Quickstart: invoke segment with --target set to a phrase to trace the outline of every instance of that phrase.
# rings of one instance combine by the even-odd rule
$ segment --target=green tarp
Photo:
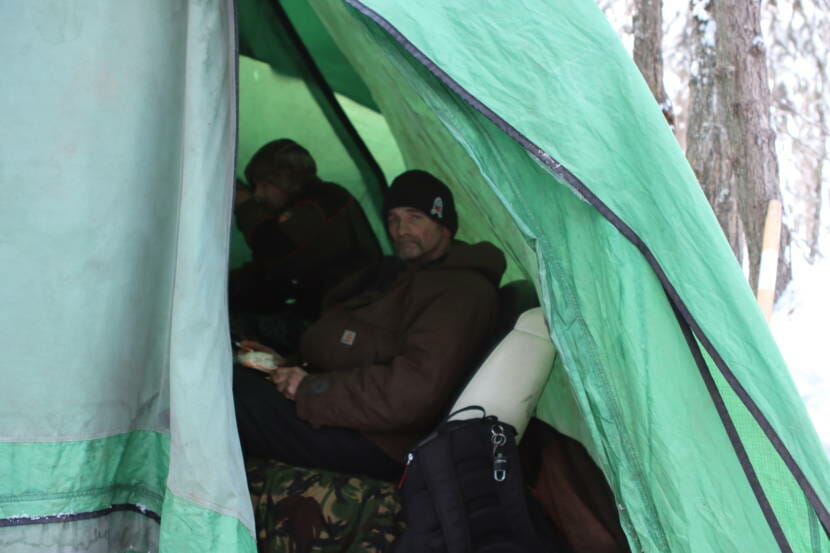
[[[537,282],[562,361],[543,395],[538,415],[582,440],[608,476],[620,506],[621,519],[635,549],[650,551],[774,551],[777,547],[719,419],[664,290],[668,286],[699,332],[697,339],[709,342],[771,423],[826,506],[829,492],[827,461],[765,323],[691,171],[634,64],[593,2],[518,3],[508,10],[491,3],[468,8],[434,1],[415,5],[389,2],[312,3],[352,64],[371,89],[409,164],[429,168],[465,190],[460,201],[481,211],[491,232]],[[757,473],[794,550],[817,551],[828,542],[804,498],[738,400],[721,385]],[[506,210],[516,225],[499,223]]]
[[[226,299],[227,257],[236,127],[234,6],[232,1],[172,2],[168,0],[37,2],[22,0],[0,4],[0,48],[4,52],[0,98],[0,180],[4,188],[0,204],[0,345],[2,364],[0,395],[0,550],[18,553],[141,551],[254,551],[252,512],[233,418]]]
[[[286,15],[333,90],[353,100],[349,114],[375,122],[361,129],[376,154],[390,131],[406,167],[429,169],[453,185],[459,206],[462,239],[497,242],[511,260],[508,280],[525,276],[536,283],[559,355],[536,415],[584,443],[610,482],[632,550],[652,552],[787,551],[827,552],[830,543],[815,513],[830,502],[830,468],[762,316],[688,165],[636,68],[592,0],[490,2],[284,1]],[[224,298],[235,140],[234,16],[230,4],[216,0],[183,5],[164,2],[15,2],[0,7],[5,84],[0,100],[0,171],[5,193],[0,208],[0,260],[4,269],[0,303],[4,385],[0,403],[0,544],[29,552],[94,543],[96,550],[251,551],[253,531],[230,401],[230,359]],[[240,166],[262,140],[306,132],[314,155],[334,154],[321,175],[345,181],[375,218],[381,190],[361,149],[290,39],[274,2],[240,0],[238,7],[241,51],[273,65],[279,101],[254,92],[261,65],[246,59],[240,65],[240,120]],[[738,438],[758,479],[755,493],[734,449]],[[391,175],[401,167],[393,148],[376,157]],[[804,473],[800,487],[770,440]],[[301,111],[307,130],[285,117],[303,102],[317,102]],[[72,515],[110,509],[110,515],[75,521]],[[761,512],[759,488],[771,504],[771,514]],[[801,489],[805,481],[814,494],[812,506]]]

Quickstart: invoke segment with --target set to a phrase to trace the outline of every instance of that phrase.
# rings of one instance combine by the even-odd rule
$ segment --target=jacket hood
[[[440,261],[435,263],[430,269],[471,269],[480,272],[498,288],[502,277],[506,269],[506,262],[505,257],[501,250],[491,243],[487,242],[481,242],[473,244],[468,244],[458,240],[454,240],[446,256]]]

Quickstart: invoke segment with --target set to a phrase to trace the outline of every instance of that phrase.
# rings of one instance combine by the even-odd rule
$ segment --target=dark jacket
[[[343,187],[333,183],[317,180],[306,185],[299,196],[277,213],[252,198],[236,208],[237,224],[252,251],[252,262],[232,272],[229,292],[231,310],[267,313],[279,311],[287,298],[293,298],[299,311],[308,318],[315,318],[319,314],[322,298],[326,292],[346,276],[378,261],[382,257],[379,245],[362,209],[353,196]]]
[[[321,318],[303,334],[300,353],[309,364],[311,374],[303,380],[296,393],[297,414],[312,424],[352,428],[360,431],[394,459],[402,461],[407,451],[437,423],[464,376],[468,374],[493,330],[497,314],[497,288],[505,267],[504,255],[489,242],[470,245],[455,241],[444,258],[425,266],[403,268],[390,277],[374,271],[374,276],[353,279],[331,293],[335,297],[353,297],[325,309]]]

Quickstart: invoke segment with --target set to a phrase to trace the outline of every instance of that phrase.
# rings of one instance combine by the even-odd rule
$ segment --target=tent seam
[[[117,512],[121,512],[128,511],[137,513],[151,519],[160,524],[161,518],[159,514],[139,504],[113,504],[109,507],[104,509],[79,513],[72,513],[34,517],[11,517],[0,519],[0,528],[41,524],[59,523],[72,522],[102,517]]]
[[[603,371],[598,371],[597,367],[601,365],[594,340],[585,342],[585,346],[590,352],[591,360],[586,364],[591,372],[597,379],[597,383],[603,394],[611,399],[613,410],[617,412],[621,411],[618,396],[614,391],[614,387],[610,385]],[[634,466],[632,477],[638,482],[638,486],[643,486],[642,482],[644,471],[636,455],[632,455],[631,439],[624,424],[619,430],[622,449]],[[638,550],[644,550],[635,531],[635,527],[628,510],[618,503],[615,495],[615,508],[623,524],[634,534]],[[577,305],[576,295],[569,283],[563,281],[562,292],[571,305]],[[587,394],[580,394],[590,413],[594,416],[602,411]],[[607,432],[593,421],[586,423],[599,434],[603,444],[610,442]],[[583,318],[577,317],[574,322],[584,335],[590,336],[591,334]],[[570,359],[570,355],[565,353],[567,349],[560,346],[559,340],[554,338],[555,333],[551,331],[551,338],[557,348],[557,352],[565,358]],[[645,521],[650,530],[658,534],[662,534],[662,528],[651,522]],[[558,260],[553,259],[551,263],[556,274],[560,273]],[[567,365],[564,361],[562,365],[569,378],[574,379]],[[585,410],[581,402],[577,401],[577,406],[581,414],[585,417]],[[652,515],[655,519],[659,519],[655,509]],[[606,446],[602,452],[609,458]],[[615,470],[614,477],[619,480],[618,476]],[[665,549],[668,550],[668,544],[664,542]],[[541,257],[537,251],[537,259]],[[540,244],[545,242],[541,239]]]
[[[681,331],[697,366],[706,388],[714,404],[735,453],[756,498],[762,498],[758,502],[764,517],[771,530],[780,550],[784,553],[792,553],[792,549],[768,499],[732,419],[729,415],[725,402],[698,347],[693,334],[688,324],[677,312],[678,307],[672,303],[676,318],[681,327]]]
[[[156,434],[161,437],[171,438],[169,432],[153,428],[138,427],[125,430],[109,430],[94,434],[76,435],[36,436],[20,436],[0,437],[0,447],[3,444],[54,444],[81,443],[107,439],[130,434],[137,432],[144,432]]]
[[[56,499],[67,499],[93,496],[109,491],[132,490],[139,491],[151,496],[160,501],[163,500],[163,495],[144,485],[126,484],[114,484],[112,485],[71,492],[56,492],[31,493],[23,495],[5,496],[0,497],[0,504],[6,504],[11,505],[31,501],[46,501]]]

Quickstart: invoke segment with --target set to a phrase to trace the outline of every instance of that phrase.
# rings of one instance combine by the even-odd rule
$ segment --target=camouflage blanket
[[[404,526],[399,500],[393,484],[372,479],[319,470],[300,468],[269,460],[249,459],[246,464],[256,523],[258,548],[261,553],[391,553],[393,541],[402,533]]]

